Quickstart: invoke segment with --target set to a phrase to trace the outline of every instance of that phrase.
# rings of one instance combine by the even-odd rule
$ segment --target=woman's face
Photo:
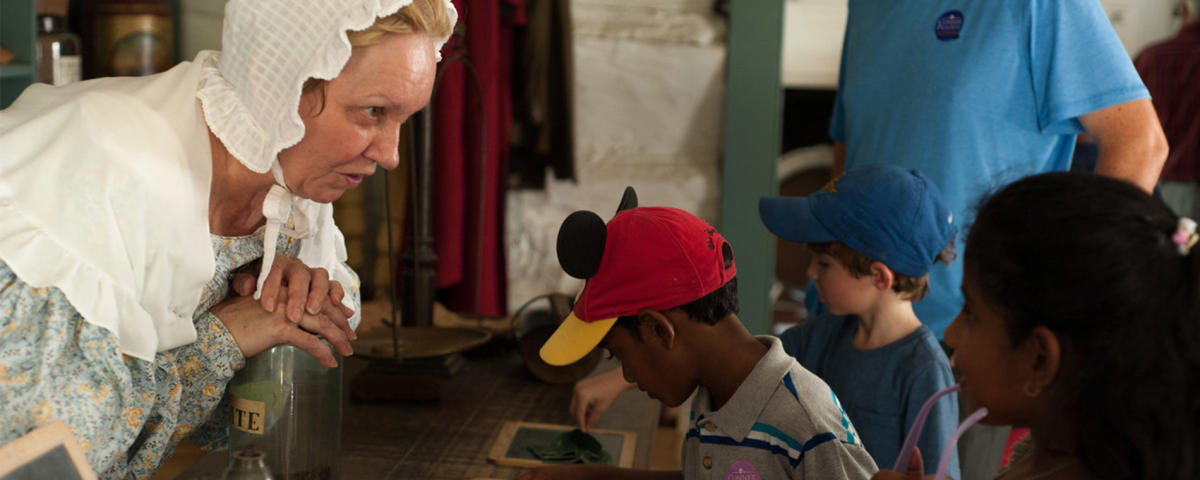
[[[1023,394],[1023,387],[1030,377],[1028,354],[1013,345],[1000,312],[979,290],[971,270],[967,267],[964,271],[963,286],[965,302],[962,310],[945,332],[945,340],[954,350],[950,363],[961,372],[961,394],[966,395],[968,412],[972,412],[980,407],[988,407],[989,413],[983,423],[996,424],[1024,423],[1031,415],[1032,402]]]
[[[435,45],[430,36],[424,33],[386,35],[382,41],[374,45],[353,48],[351,57],[339,75],[327,83],[324,90],[324,107],[321,109],[321,92],[316,89],[302,96],[299,109],[306,133],[299,143],[282,151],[279,156],[288,188],[300,196],[321,203],[331,202],[375,172],[376,164],[390,170],[399,164],[397,149],[401,124],[429,102],[436,71]]]

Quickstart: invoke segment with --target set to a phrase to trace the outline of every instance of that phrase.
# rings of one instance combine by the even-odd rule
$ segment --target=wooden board
[[[548,464],[536,458],[528,451],[528,446],[546,443],[555,436],[574,429],[574,426],[514,421],[508,421],[503,424],[488,456],[489,460],[498,465],[529,468],[541,466]],[[594,429],[588,433],[595,437],[613,457],[617,467],[632,468],[636,445],[636,432],[623,430]]]
[[[67,425],[60,420],[41,427],[7,444],[0,447],[0,480],[27,480],[53,478],[63,480],[73,479],[84,480],[93,480],[97,478],[88,464],[82,450]]]

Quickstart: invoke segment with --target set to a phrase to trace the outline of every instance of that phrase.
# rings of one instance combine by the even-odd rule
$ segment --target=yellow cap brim
[[[589,322],[582,321],[572,312],[560,325],[542,347],[539,353],[542,359],[548,364],[554,366],[564,366],[578,361],[594,349],[603,339],[618,319],[617,317]]]

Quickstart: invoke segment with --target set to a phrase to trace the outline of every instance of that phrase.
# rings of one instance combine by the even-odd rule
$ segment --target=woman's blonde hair
[[[346,32],[348,39],[352,47],[363,47],[377,44],[389,34],[426,33],[435,38],[445,38],[451,34],[454,26],[451,21],[445,0],[413,0],[413,2],[390,15],[378,18],[372,25],[363,30]],[[302,95],[318,90],[322,95],[321,110],[324,104],[324,88],[328,81],[323,79],[309,78],[302,86]]]

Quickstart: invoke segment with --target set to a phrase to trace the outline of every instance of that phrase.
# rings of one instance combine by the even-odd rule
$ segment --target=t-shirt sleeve
[[[808,331],[810,324],[806,323],[789,328],[779,335],[784,351],[790,356],[794,358],[800,359],[805,351],[805,343],[808,337]]]
[[[959,417],[958,413],[957,394],[950,394],[939,399],[930,412],[917,444],[922,454],[926,474],[934,474],[942,457],[943,449],[957,427]],[[933,394],[954,384],[953,376],[947,364],[932,364],[915,372],[909,389],[904,416],[904,431],[906,435],[913,425],[922,406]],[[960,478],[957,449],[951,449],[951,456],[946,475],[952,478]],[[882,468],[891,468],[890,464]]]
[[[1072,134],[1085,133],[1076,117],[1108,107],[1150,97],[1099,2],[1095,0],[1031,0],[1029,44],[1033,83],[1038,106],[1038,126],[1046,134]]]
[[[839,335],[846,320],[842,317],[827,315],[809,320],[802,324],[788,329],[779,336],[785,352],[797,360],[802,367],[818,376],[822,376],[825,371],[825,365],[833,344],[840,339]]]

